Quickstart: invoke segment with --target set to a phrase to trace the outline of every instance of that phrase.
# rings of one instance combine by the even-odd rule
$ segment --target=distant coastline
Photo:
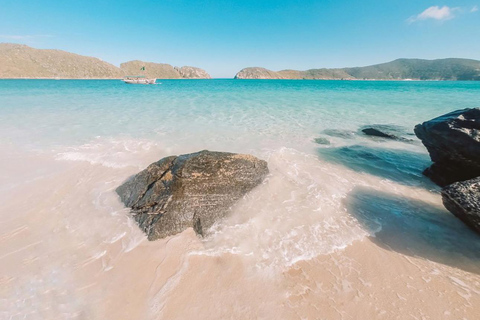
[[[419,59],[399,59],[385,63],[363,67],[343,68],[328,69],[326,68],[305,70],[307,71],[289,70],[274,71],[259,67],[252,67],[243,69],[235,75],[235,79],[292,79],[315,80],[366,80],[417,81],[443,81],[447,80],[454,81],[480,81],[480,61],[469,59],[450,58],[446,59],[429,60]]]
[[[206,70],[192,66],[175,67],[169,64],[136,60],[123,63],[119,67],[94,57],[84,56],[60,50],[46,49],[36,49],[22,44],[0,43],[0,79],[18,79],[107,80],[121,79],[128,75],[144,75],[148,77],[160,79],[212,79]],[[480,61],[470,59],[448,58],[435,60],[413,59],[399,59],[385,63],[363,67],[310,69],[305,71],[293,70],[274,71],[260,67],[251,67],[242,69],[235,75],[234,79],[305,80],[408,81],[480,81]]]
[[[36,49],[25,45],[6,43],[0,43],[0,79],[117,79],[121,79],[125,76],[130,75],[146,75],[144,76],[160,79],[208,79],[212,77],[204,70],[196,67],[185,66],[181,67],[175,67],[171,65],[162,63],[147,62],[136,60],[123,63],[119,67],[94,57],[84,56],[60,50],[44,49]]]

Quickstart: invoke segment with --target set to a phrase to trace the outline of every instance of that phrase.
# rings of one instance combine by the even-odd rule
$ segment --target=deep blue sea
[[[215,79],[211,80],[157,80],[157,85],[128,85],[118,80],[0,80],[0,319],[158,319],[186,319],[185,314],[172,317],[167,305],[175,305],[183,287],[205,293],[202,305],[216,300],[219,292],[227,301],[244,301],[240,307],[220,313],[218,306],[210,308],[227,318],[246,319],[263,310],[266,319],[291,318],[286,315],[296,302],[284,302],[297,291],[285,284],[278,305],[268,293],[249,300],[249,292],[266,288],[265,279],[276,285],[284,280],[285,270],[299,270],[299,263],[330,254],[336,290],[326,292],[333,299],[340,299],[350,285],[357,290],[369,290],[364,301],[377,302],[368,298],[382,292],[365,270],[379,267],[379,275],[392,258],[387,252],[399,253],[396,272],[408,274],[395,289],[410,281],[413,288],[433,277],[435,285],[448,292],[460,285],[458,292],[480,298],[480,238],[443,208],[438,188],[421,173],[431,162],[424,147],[412,132],[416,124],[457,109],[480,107],[480,82],[360,81],[240,80]],[[266,181],[232,208],[232,215],[212,228],[207,238],[199,240],[189,231],[163,242],[149,244],[113,191],[126,179],[162,157],[198,151],[204,149],[252,154],[268,161],[270,174]],[[366,136],[359,129],[372,124],[389,125],[408,141],[396,141]],[[372,266],[333,255],[361,242]],[[352,264],[365,281],[360,287],[343,282],[345,265]],[[222,281],[203,283],[195,275],[208,266]],[[472,311],[450,298],[449,311],[461,318]],[[324,300],[313,294],[304,301],[305,306]],[[234,283],[240,276],[244,284],[226,289],[223,282]],[[401,294],[417,301],[424,298],[407,290]],[[304,278],[304,292],[316,292]],[[325,285],[318,279],[316,289]],[[397,307],[383,306],[388,311]]]

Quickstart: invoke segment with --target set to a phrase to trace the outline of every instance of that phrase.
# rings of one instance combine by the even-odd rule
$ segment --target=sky
[[[439,1],[435,0],[211,0],[61,0],[0,0],[0,42],[22,43],[37,48],[59,49],[84,55],[94,56],[118,66],[122,62],[136,59],[146,61],[168,63],[177,66],[189,65],[203,68],[214,77],[233,77],[241,68],[259,66],[274,70],[363,66],[390,61],[399,58],[418,58],[431,59],[451,57],[480,59],[480,0]]]

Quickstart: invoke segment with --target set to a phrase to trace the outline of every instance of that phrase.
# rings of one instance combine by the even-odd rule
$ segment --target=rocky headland
[[[0,43],[0,78],[10,78],[53,79],[57,78],[62,79],[120,79],[127,75],[143,75],[160,79],[207,79],[211,77],[205,70],[193,67],[174,67],[168,64],[148,62],[136,60],[123,63],[118,67],[95,57],[84,56],[60,50],[42,49],[36,49],[25,45],[6,43]],[[145,71],[139,70],[145,66]]]
[[[216,222],[227,215],[232,205],[255,187],[262,183],[268,172],[267,163],[250,155],[245,155],[221,152],[213,152],[204,150],[196,153],[166,157],[152,164],[117,188],[116,191],[123,203],[130,208],[134,218],[140,227],[147,235],[149,240],[154,240],[178,233],[190,227],[194,229],[197,234],[202,235]]]
[[[189,79],[207,79],[211,78],[209,74],[204,70],[199,68],[188,66],[185,66],[181,67],[175,67],[174,69],[179,73],[182,78]]]

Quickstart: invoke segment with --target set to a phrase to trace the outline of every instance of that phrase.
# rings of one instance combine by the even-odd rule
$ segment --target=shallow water
[[[430,162],[425,149],[412,134],[414,125],[455,109],[480,106],[480,82],[435,82],[196,80],[163,80],[156,86],[134,86],[111,80],[0,80],[0,86],[0,192],[0,319],[92,318],[153,319],[188,318],[192,315],[214,319],[279,318],[310,318],[311,310],[302,307],[317,301],[322,294],[316,291],[322,279],[329,278],[320,270],[330,270],[341,287],[332,287],[331,296],[348,293],[343,260],[357,261],[359,275],[378,267],[368,261],[395,262],[393,269],[408,270],[412,287],[416,280],[441,270],[436,290],[469,297],[463,302],[452,299],[447,311],[453,317],[474,315],[480,292],[480,238],[443,209],[438,188],[420,173]],[[269,161],[270,174],[266,181],[238,203],[229,217],[212,228],[207,239],[198,239],[191,230],[164,240],[148,243],[114,193],[114,189],[126,178],[164,156],[198,151],[203,149],[249,153]],[[412,142],[397,142],[364,136],[358,128],[371,124],[401,125]],[[388,318],[403,318],[388,303],[383,310],[371,310],[370,317],[385,313]],[[337,314],[322,304],[324,318],[344,318],[348,308]],[[309,275],[295,285],[288,282],[298,268]],[[382,290],[372,279],[373,288],[360,284],[374,294]],[[419,310],[414,316],[433,317],[432,311]],[[351,248],[360,246],[366,252],[359,258]],[[294,300],[302,283],[302,300]],[[315,138],[323,138],[324,145],[315,143]],[[411,259],[418,259],[413,270]],[[360,293],[359,285],[350,284]],[[180,307],[188,302],[189,310]]]

